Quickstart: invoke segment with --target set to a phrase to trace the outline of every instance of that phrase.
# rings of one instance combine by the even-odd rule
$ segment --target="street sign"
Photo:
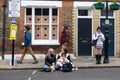
[[[105,24],[109,24],[109,20],[105,20]]]
[[[9,9],[8,16],[11,17],[20,17],[20,0],[9,0]]]
[[[11,24],[10,31],[10,40],[16,40],[17,29],[17,25],[15,24]]]

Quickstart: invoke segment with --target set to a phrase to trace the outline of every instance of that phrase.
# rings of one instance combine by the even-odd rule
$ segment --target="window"
[[[79,9],[78,12],[78,16],[84,16],[89,17],[87,16],[92,16],[92,11],[90,10],[83,10]]]
[[[26,15],[32,15],[32,9],[31,8],[27,8],[26,11]]]
[[[47,8],[41,9],[43,8],[38,8],[40,9],[35,9],[35,40],[49,40],[49,9]]]
[[[78,15],[81,16],[88,16],[88,10],[78,10]]]
[[[58,10],[56,9],[52,9],[52,14],[53,16],[57,16],[58,14]]]
[[[36,8],[35,11],[35,15],[41,15],[41,8]]]
[[[31,27],[32,25],[32,8],[26,8],[26,25],[29,25]],[[31,29],[32,29],[33,28],[31,28]]]
[[[43,9],[43,14],[44,16],[48,16],[49,14],[49,9]]]
[[[58,24],[57,26],[58,22],[58,10],[56,9],[52,9],[52,39],[55,40],[56,40],[58,36],[58,31],[57,33],[58,28]]]
[[[114,12],[109,10],[108,12],[108,16],[114,17],[112,16],[114,16]],[[101,16],[106,16],[106,11],[105,10],[101,10]]]
[[[58,9],[56,8],[26,8],[26,24],[30,25],[31,26],[33,27],[30,29],[33,29],[32,32],[33,41],[32,39],[33,43],[33,46],[35,41],[37,43],[35,44],[44,43],[44,44],[51,43],[53,46],[52,42],[55,43],[55,41],[58,45],[59,44],[58,41],[59,38],[58,37],[59,32],[58,31]],[[33,21],[34,23],[32,23],[32,21],[33,19],[35,21]],[[33,11],[34,13],[32,16]],[[34,26],[32,25],[34,24]]]

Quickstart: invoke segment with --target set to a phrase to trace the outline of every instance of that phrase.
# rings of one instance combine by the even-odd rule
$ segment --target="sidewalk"
[[[79,68],[120,68],[120,58],[112,57],[108,58],[110,59],[110,63],[108,64],[104,64],[96,65],[95,62],[95,58],[91,57],[77,57],[79,58],[75,59],[72,60],[75,66]],[[9,63],[10,63],[9,60],[0,60],[0,70],[5,69],[41,69],[43,67],[44,63],[44,59],[39,59],[39,63],[37,64],[32,64],[33,60],[32,60],[27,59],[23,61],[23,64],[17,64],[15,60],[15,62],[14,66],[10,66]],[[102,61],[103,63],[103,59],[102,57]]]

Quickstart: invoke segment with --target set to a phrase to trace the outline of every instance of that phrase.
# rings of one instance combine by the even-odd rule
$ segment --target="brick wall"
[[[116,11],[116,21],[115,19],[116,25],[116,56],[119,57],[120,57],[120,10],[118,11]],[[118,16],[119,16],[119,17],[118,18]]]
[[[76,52],[77,48],[77,44],[76,46],[77,40],[77,36],[75,36],[79,33],[77,33],[78,31],[77,26],[76,22],[77,24],[77,8],[74,8],[73,11],[73,16],[72,20],[73,18],[72,24],[73,22],[72,27],[73,25],[72,29],[73,39],[72,38],[73,42],[73,54],[74,52],[77,56],[77,50]]]
[[[59,8],[59,33],[60,31],[59,40],[60,40],[62,28],[63,26],[63,24],[67,24],[67,22],[70,22],[72,26],[70,28],[69,26],[70,36],[70,41],[69,48],[68,46],[70,52],[75,53],[76,53],[76,36],[74,35],[78,34],[75,32],[77,32],[77,28],[75,28],[76,26],[77,9],[75,8],[73,8],[73,1],[71,1],[63,0],[62,2],[62,6],[63,7]],[[23,50],[23,46],[21,44],[24,40],[24,7],[21,7],[21,12],[20,16],[21,14],[20,18],[17,18],[18,31],[17,34],[17,40],[15,42],[15,50],[18,51],[19,54],[19,51]],[[116,34],[117,39],[116,43],[117,45],[116,47],[117,55],[120,56],[120,43],[119,45],[120,40],[119,35],[120,37],[120,27],[119,23],[120,17],[117,16],[120,16],[120,11],[117,11],[116,14],[116,32],[117,36]],[[6,13],[7,17],[6,21],[7,19],[6,24],[6,51],[11,51],[11,41],[9,39],[9,29],[11,20],[12,19],[8,18],[7,11]],[[55,49],[57,51],[55,52],[60,52],[61,49],[59,45],[57,46],[48,46],[44,45],[42,46],[33,46],[33,50],[35,51],[39,51],[36,53],[47,53],[47,49],[51,47]],[[97,10],[93,10],[93,14],[94,12],[93,16],[94,16],[93,20],[94,24],[93,22],[94,31],[95,33],[96,28],[100,21],[98,21],[99,17],[99,14],[97,14],[101,12]],[[1,51],[2,39],[2,29],[3,27],[2,25],[3,21],[2,23],[3,14],[2,14],[3,9],[4,8],[0,7],[0,41],[1,39],[0,45],[0,49]],[[2,1],[4,0],[0,1],[0,6],[2,6]],[[7,10],[8,12],[8,9]]]
[[[73,2],[71,1],[63,1],[63,2],[62,6],[64,7],[59,8],[59,33],[60,31],[59,35],[60,33],[59,38],[59,40],[61,36],[61,32],[62,30],[63,24],[66,24],[68,22],[72,22],[72,14]],[[16,47],[18,46],[20,49],[21,51],[23,48],[21,45],[22,41],[23,43],[24,37],[24,10],[25,12],[24,7],[22,7],[21,10],[21,16],[19,20],[20,20],[19,24],[20,22],[18,29],[19,29],[18,32],[18,36],[17,34],[18,40],[16,43],[17,44]],[[51,47],[54,48],[57,53],[61,51],[61,49],[60,45],[56,46],[45,45],[42,45],[38,46],[33,46],[33,50],[36,51],[38,52],[36,53],[47,53],[47,49]],[[72,46],[71,48],[72,42],[72,35],[71,30],[72,32],[71,28],[72,27],[69,28],[70,34],[71,38],[70,36],[70,42],[69,51],[72,52]]]
[[[73,37],[72,30],[73,25],[72,27],[72,23],[73,13],[72,15],[73,9],[73,1],[66,1],[66,0],[62,2],[62,14],[60,15],[64,15],[61,17],[63,18],[62,21],[62,25],[59,25],[62,27],[64,23],[65,24],[70,23],[71,25],[70,27],[68,24],[69,28],[69,32],[70,34],[69,33],[70,39],[69,40],[70,42],[68,48],[70,52],[73,52],[73,45],[72,47],[73,43],[73,39],[72,41]],[[62,29],[63,28],[61,28],[61,29]],[[60,32],[61,32],[61,31],[60,30]]]
[[[97,28],[100,24],[100,12],[102,11],[94,9],[93,12],[93,35],[95,33]],[[95,55],[95,47],[93,50],[93,54]]]
[[[9,40],[10,28],[11,22],[11,18],[8,17],[8,1],[6,0],[7,4],[6,2],[6,22],[5,35],[5,49],[6,53],[12,53],[10,52],[12,48],[12,46],[11,44],[13,43]],[[2,35],[3,31],[3,6],[2,8],[3,4],[3,0],[1,0],[0,3],[0,52],[2,48],[2,43],[3,33]],[[18,26],[17,39],[15,42],[15,50],[20,50],[21,45],[20,41],[22,37],[19,38],[19,36],[20,36],[22,35],[18,33],[20,33],[20,28],[19,30],[20,26],[19,22],[23,23],[21,21],[23,20],[19,21],[19,18],[16,18],[17,26]]]

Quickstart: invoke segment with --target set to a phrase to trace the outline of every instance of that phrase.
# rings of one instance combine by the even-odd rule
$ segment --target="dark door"
[[[114,56],[114,19],[109,19],[111,24],[109,27],[109,38],[108,43],[109,41],[108,48],[108,55],[110,56]],[[101,19],[101,29],[104,34],[105,34],[105,26],[103,24],[105,23],[105,19]],[[103,56],[104,54],[104,47],[103,49]]]
[[[91,56],[91,49],[92,51],[91,46],[91,40],[92,26],[92,19],[87,18],[89,19],[85,19],[81,18],[83,19],[79,18],[78,21],[78,56],[82,56],[80,55],[85,56]]]

